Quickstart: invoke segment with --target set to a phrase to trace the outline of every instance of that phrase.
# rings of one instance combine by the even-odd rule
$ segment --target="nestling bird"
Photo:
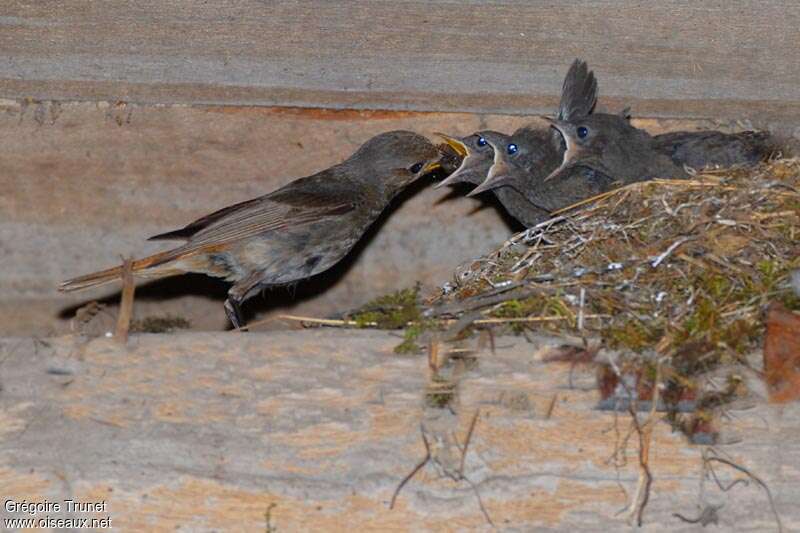
[[[500,138],[508,140],[510,136],[494,131],[488,130],[475,133],[469,136],[461,138],[455,138],[441,133],[437,133],[462,159],[460,166],[449,176],[437,184],[435,188],[458,183],[470,183],[476,185],[484,180],[493,162],[493,150],[486,137]],[[494,190],[494,194],[509,214],[526,227],[534,225],[546,217],[547,213],[526,200],[524,196],[513,188],[507,187]]]
[[[457,169],[446,178],[435,185],[435,189],[458,183],[468,183],[476,185],[483,181],[492,163],[493,150],[486,140],[482,132],[477,132],[466,137],[458,138],[441,133],[435,133],[440,137],[461,157],[461,162]],[[508,135],[491,131],[492,134],[499,135],[509,139]]]
[[[500,137],[489,135],[490,144],[497,146],[492,164],[485,181],[469,194],[473,195],[488,190],[500,191],[509,188],[519,191],[530,202],[542,210],[552,210],[563,206],[559,195],[552,196],[558,192],[542,186],[542,178],[561,164],[566,148],[563,137],[553,129],[531,126],[527,126],[517,130],[505,144]],[[562,86],[562,93],[557,115],[560,120],[578,120],[591,114],[596,103],[598,90],[597,81],[585,62],[575,59],[568,72]],[[569,191],[570,197],[579,196],[584,193],[579,189]]]
[[[655,135],[654,140],[656,150],[669,156],[676,164],[698,169],[709,167],[727,167],[752,165],[767,159],[779,150],[778,142],[767,132],[746,131],[730,134],[714,131],[698,131],[692,132],[681,131]]]
[[[495,160],[486,183],[490,187],[498,187],[498,190],[512,188],[520,191],[528,201],[548,213],[611,189],[614,180],[603,174],[584,167],[576,167],[560,179],[547,182],[543,180],[548,170],[558,166],[558,162],[550,159],[546,166],[522,167],[519,162],[509,158],[508,145],[503,145],[502,140],[490,136],[486,138],[495,150]]]
[[[732,166],[753,164],[770,156],[776,150],[774,141],[768,133],[750,132],[727,134],[716,131],[676,132],[653,136],[631,125],[624,111],[620,115],[594,114],[579,121],[569,121],[548,119],[563,138],[567,148],[560,164],[555,164],[549,150],[540,151],[538,157],[531,157],[535,152],[528,151],[528,158],[513,158],[516,148],[513,135],[510,143],[498,149],[495,161],[483,188],[507,186],[515,187],[523,193],[528,201],[548,210],[556,210],[622,185],[655,177],[674,178],[687,178],[685,166],[701,169],[710,166]],[[539,146],[546,146],[545,139],[540,133]]]
[[[439,166],[440,153],[428,139],[408,131],[391,131],[370,139],[345,161],[319,173],[296,180],[269,194],[227,207],[194,221],[181,229],[154,236],[150,240],[186,240],[181,246],[135,261],[133,265],[134,276],[151,279],[190,272],[202,273],[234,282],[224,306],[228,317],[235,329],[242,326],[240,307],[245,300],[264,288],[291,284],[323,272],[343,259],[395,196],[406,186]],[[112,282],[121,277],[121,266],[64,281],[58,288],[62,291],[73,291]]]
[[[752,164],[767,158],[776,150],[774,141],[768,133],[752,132],[725,134],[717,131],[677,132],[653,136],[631,125],[626,110],[619,114],[590,114],[595,101],[579,95],[596,95],[596,81],[586,65],[575,61],[565,80],[559,114],[555,120],[543,117],[552,123],[552,132],[557,133],[560,150],[554,151],[542,129],[530,128],[518,130],[502,149],[497,149],[486,181],[470,194],[510,186],[521,192],[529,202],[548,210],[555,210],[621,185],[656,177],[682,178],[687,176],[684,166],[698,169],[711,166],[728,166]],[[580,101],[587,103],[581,108]]]
[[[547,119],[561,135],[565,142],[566,148],[561,164],[546,177],[544,181],[562,178],[576,167],[586,167],[612,177],[619,185],[623,185],[656,177],[667,178],[682,178],[688,176],[683,166],[675,163],[671,157],[659,151],[653,137],[645,131],[631,125],[627,113],[611,114],[598,113],[575,120]]]
[[[594,114],[579,120],[549,120],[553,126],[563,137],[567,148],[561,165],[548,176],[545,181],[565,176],[572,168],[583,167],[611,176],[621,185],[658,177],[665,178],[684,178],[688,176],[685,167],[700,169],[711,166],[725,167],[754,164],[770,156],[775,149],[775,143],[767,132],[746,132],[727,134],[718,131],[674,132],[654,136],[631,125],[627,110],[619,114]]]
[[[531,203],[529,172],[539,172],[541,168],[555,168],[561,160],[564,149],[563,142],[558,134],[549,128],[526,126],[519,129],[510,137],[498,132],[485,131],[463,139],[456,139],[444,136],[455,150],[465,153],[465,157],[459,170],[438,186],[457,181],[473,181],[480,178],[480,185],[467,195],[472,196],[491,189],[510,213],[528,227],[532,226],[547,217],[547,212],[540,203]],[[582,117],[591,113],[596,103],[598,89],[596,79],[585,62],[576,59],[570,67],[562,85],[562,93],[557,115],[564,119]],[[507,174],[502,167],[505,157],[501,157],[486,146],[501,146],[502,150],[507,152],[525,172],[508,180],[494,180],[492,175]]]

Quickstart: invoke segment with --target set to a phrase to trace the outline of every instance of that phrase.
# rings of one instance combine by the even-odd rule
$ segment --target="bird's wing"
[[[717,165],[726,166],[753,164],[770,157],[775,150],[775,143],[768,132],[757,132],[747,131],[738,133],[728,134],[717,131],[700,131],[698,132],[675,132],[658,135],[653,138],[653,145],[655,150],[668,156],[677,164],[698,168]]]
[[[327,187],[314,188],[312,183],[299,180],[267,195],[227,207],[201,218],[178,230],[153,237],[152,239],[185,238],[189,241],[180,249],[185,253],[199,249],[243,239],[262,233],[318,222],[328,217],[346,214],[356,208],[356,196],[352,194],[331,194]]]
[[[559,120],[573,120],[590,115],[596,103],[598,91],[598,85],[593,72],[589,70],[586,62],[576,59],[572,64],[564,80],[558,114]]]
[[[204,216],[194,221],[182,228],[149,237],[148,240],[152,241],[161,240],[186,240],[192,237],[193,235],[217,221],[222,219],[226,215],[238,211],[243,210],[259,202],[262,198],[256,198],[225,207],[212,213]]]

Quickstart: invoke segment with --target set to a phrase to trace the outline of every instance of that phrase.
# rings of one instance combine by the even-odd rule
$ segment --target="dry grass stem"
[[[133,312],[135,285],[133,277],[133,258],[127,258],[123,260],[122,273],[122,289],[119,313],[117,319],[114,338],[118,343],[123,344],[127,343]]]

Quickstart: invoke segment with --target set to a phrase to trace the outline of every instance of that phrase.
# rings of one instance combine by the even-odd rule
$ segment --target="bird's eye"
[[[477,141],[477,144],[479,147],[483,147],[487,145],[487,143],[486,139],[481,136],[480,135]]]
[[[409,169],[411,173],[415,174],[419,172],[423,167],[423,162],[419,162],[415,164]]]
[[[512,143],[507,146],[507,154],[512,155],[518,152],[518,146]]]
[[[586,138],[587,137],[589,132],[588,128],[582,126],[577,128],[577,136],[582,139]]]

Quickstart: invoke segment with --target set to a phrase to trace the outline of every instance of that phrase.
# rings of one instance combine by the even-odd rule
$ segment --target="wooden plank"
[[[796,120],[800,106],[800,4],[790,0],[688,3],[676,0],[637,4],[616,0],[558,3],[540,1],[478,1],[262,2],[254,0],[199,1],[27,2],[12,0],[0,16],[0,96],[16,98],[115,100],[167,103],[215,103],[385,109],[438,110],[536,114],[552,110],[564,71],[573,57],[585,57],[599,74],[602,94],[610,106],[632,105],[639,115],[720,116],[787,122],[786,113]]]
[[[276,531],[421,531],[490,530],[470,483],[474,484],[489,517],[504,530],[616,531],[625,527],[624,508],[636,487],[638,440],[628,414],[594,410],[598,400],[593,369],[564,363],[543,363],[537,353],[551,339],[508,337],[499,340],[496,353],[483,353],[458,382],[450,410],[434,407],[423,398],[431,379],[426,356],[394,356],[391,348],[401,340],[385,332],[317,330],[296,332],[157,335],[133,335],[127,348],[103,338],[0,339],[0,458],[0,479],[4,500],[106,502],[105,510],[94,513],[49,513],[58,517],[109,517],[116,531],[214,530],[219,531],[265,531],[268,518]],[[706,506],[718,507],[718,528],[727,531],[778,531],[777,523],[764,489],[738,471],[719,463],[711,465],[723,488],[702,467],[704,450],[743,466],[766,483],[786,532],[800,528],[800,403],[773,406],[755,398],[746,405],[727,406],[715,452],[691,445],[663,419],[654,425],[648,465],[654,478],[643,520],[646,531],[700,530],[683,523],[674,513],[694,520]],[[404,487],[391,511],[388,506],[397,485],[426,454],[419,428],[424,427],[434,458]],[[481,411],[462,467],[466,481],[451,478],[462,466],[460,452],[476,409]],[[0,518],[30,516],[1,509]]]

